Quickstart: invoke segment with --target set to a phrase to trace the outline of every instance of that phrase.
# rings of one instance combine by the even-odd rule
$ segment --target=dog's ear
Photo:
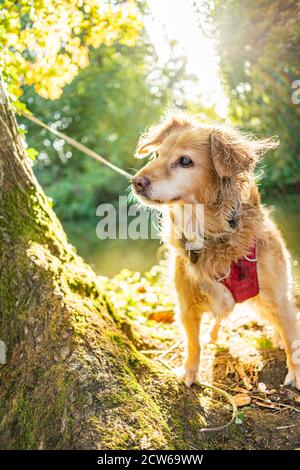
[[[280,142],[273,138],[260,140],[239,134],[236,130],[213,129],[210,134],[210,147],[213,164],[216,171],[220,177],[231,177],[244,172],[252,172],[260,156],[268,150],[277,148]]]
[[[172,131],[177,129],[182,128],[187,126],[191,120],[183,114],[177,113],[170,113],[165,116],[162,119],[157,125],[153,126],[140,137],[137,148],[135,154],[136,158],[142,158],[148,155],[155,150]]]

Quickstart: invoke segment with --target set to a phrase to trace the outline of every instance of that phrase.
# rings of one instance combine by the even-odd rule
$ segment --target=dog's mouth
[[[132,184],[132,191],[133,193],[140,201],[146,205],[151,206],[155,206],[173,204],[181,200],[181,196],[177,196],[173,198],[167,199],[163,199],[163,200],[154,196],[153,192],[151,187],[147,187],[144,191],[142,188],[137,188],[135,184]]]
[[[147,193],[134,190],[133,191],[134,195],[142,202],[147,205],[158,205],[165,204],[165,202],[158,199],[154,199],[150,197],[152,196],[148,194]]]
[[[140,192],[134,190],[133,192],[138,199],[145,204],[149,206],[156,206],[174,204],[180,201],[182,197],[176,197],[169,200],[163,200],[156,198],[151,197],[151,193],[150,195],[146,193]]]

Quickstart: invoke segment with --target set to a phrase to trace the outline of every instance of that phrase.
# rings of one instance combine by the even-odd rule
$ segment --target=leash
[[[90,157],[100,162],[110,168],[124,177],[129,180],[133,179],[131,174],[120,168],[115,165],[94,151],[90,149],[84,145],[78,142],[74,139],[59,131],[49,126],[39,119],[35,117],[31,114],[24,112],[19,113],[24,117],[30,121],[47,130],[53,134],[61,138],[77,149],[85,154]]]

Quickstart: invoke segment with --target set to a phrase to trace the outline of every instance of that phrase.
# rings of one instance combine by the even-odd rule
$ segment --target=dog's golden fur
[[[253,172],[258,159],[264,152],[277,146],[273,139],[258,140],[222,126],[202,126],[193,118],[180,114],[174,114],[166,117],[140,138],[136,154],[139,158],[157,151],[157,157],[151,160],[138,172],[133,181],[136,194],[147,205],[166,205],[169,209],[170,230],[166,238],[175,251],[175,271],[174,276],[180,312],[180,318],[186,332],[187,344],[184,377],[187,386],[197,380],[199,367],[200,351],[199,334],[201,315],[209,310],[216,318],[216,323],[211,335],[216,341],[219,322],[234,309],[235,303],[230,291],[217,280],[227,273],[232,263],[248,254],[251,247],[256,241],[260,292],[252,301],[262,316],[272,322],[275,328],[277,340],[282,340],[287,354],[288,372],[285,383],[300,389],[300,356],[297,350],[300,346],[296,316],[292,303],[291,295],[292,284],[289,255],[281,235],[267,211],[260,202],[260,196],[253,176]],[[204,204],[204,246],[198,251],[196,263],[192,263],[184,247],[188,237],[184,232],[180,240],[173,235],[177,232],[175,212],[184,204]],[[183,168],[179,165],[181,156],[187,156],[193,162],[189,168]],[[148,188],[138,187],[137,183],[146,177]],[[234,226],[229,223],[233,212],[237,215]],[[191,218],[195,217],[193,210]]]

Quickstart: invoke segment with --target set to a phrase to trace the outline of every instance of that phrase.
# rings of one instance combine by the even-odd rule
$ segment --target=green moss
[[[62,446],[67,445],[72,435],[73,418],[70,416],[71,410],[70,396],[74,386],[72,378],[67,376],[63,365],[53,365],[49,370],[39,375],[32,378],[27,377],[27,382],[20,384],[12,408],[8,410],[4,404],[2,404],[1,414],[6,413],[6,425],[12,426],[14,443],[13,447],[19,449],[27,449],[48,447],[55,448],[59,442]]]
[[[77,293],[84,297],[89,297],[95,299],[99,298],[99,291],[97,287],[95,282],[94,282],[90,279],[85,279],[82,275],[81,277],[74,275],[74,277],[67,277],[67,281],[69,286],[72,291],[73,292]]]
[[[102,426],[94,417],[94,422],[99,433],[99,438],[101,443],[104,448],[115,449],[154,448],[169,448],[169,443],[171,436],[169,426],[161,414],[158,406],[136,381],[136,380],[129,372],[128,375],[121,377],[118,386],[119,392],[101,394],[101,403],[105,410],[109,410],[116,418],[116,426],[112,427]],[[126,415],[127,419],[120,426],[119,424],[121,415]]]

